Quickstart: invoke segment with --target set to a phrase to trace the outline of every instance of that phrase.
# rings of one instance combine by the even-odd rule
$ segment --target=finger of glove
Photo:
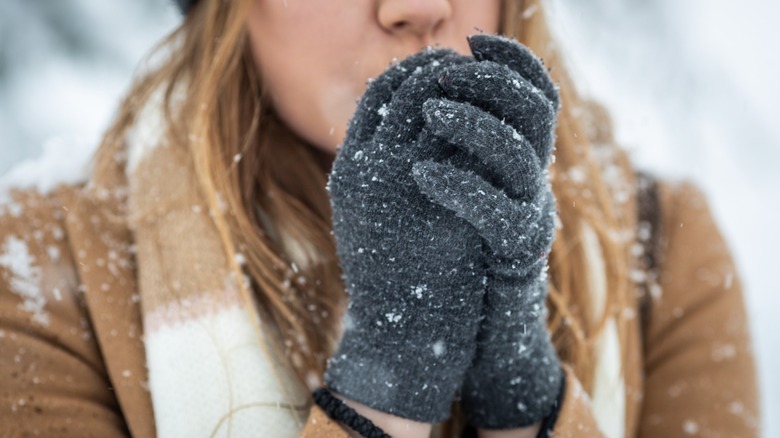
[[[431,64],[439,63],[446,58],[456,54],[450,50],[443,49],[439,50],[426,50],[406,58],[397,64],[389,68],[376,78],[370,81],[364,94],[360,100],[348,127],[347,138],[354,139],[356,143],[361,143],[371,138],[383,118],[380,109],[390,101],[393,94],[406,79],[419,68]]]
[[[519,259],[491,253],[487,254],[486,263],[488,267],[492,281],[508,281],[518,285],[528,284],[536,279],[547,262],[555,232],[555,221],[556,211],[554,198],[550,190],[542,190],[531,208],[539,208],[541,211],[539,219],[529,231],[528,235],[529,239],[526,241],[528,257]]]
[[[558,88],[553,82],[541,59],[536,56],[529,48],[514,40],[505,37],[485,34],[478,34],[468,38],[469,45],[476,60],[481,61],[490,61],[507,66],[518,73],[546,95],[548,100],[552,102],[553,108],[557,111],[560,107],[560,100]]]
[[[423,112],[426,122],[426,126],[431,132],[475,156],[484,163],[493,177],[492,182],[502,188],[510,198],[521,200],[531,200],[544,182],[541,166],[533,148],[528,141],[510,126],[502,122],[492,115],[470,104],[442,99],[433,99],[424,103]]]
[[[422,112],[423,103],[430,98],[442,98],[442,91],[438,82],[438,74],[444,66],[444,62],[437,64],[429,64],[416,69],[398,88],[387,105],[382,110],[383,119],[376,131],[373,141],[377,144],[397,152],[396,158],[402,158],[408,160],[422,157],[426,152],[426,143],[416,141],[423,129],[425,124]],[[447,64],[462,64],[474,61],[470,58],[458,56],[445,58]]]
[[[479,176],[467,170],[463,170],[449,164],[428,160],[413,163],[412,174],[420,190],[434,202],[450,210],[471,224],[498,256],[515,259],[521,264],[527,264],[539,258],[535,233],[539,231],[539,223],[543,210],[540,206],[530,203],[521,203],[511,199],[501,190],[496,188]]]
[[[543,166],[546,167],[552,150],[556,113],[551,103],[542,92],[514,71],[505,66],[488,61],[448,67],[440,76],[440,83],[446,96],[452,100],[468,102],[492,114],[497,118],[511,125],[532,144]]]

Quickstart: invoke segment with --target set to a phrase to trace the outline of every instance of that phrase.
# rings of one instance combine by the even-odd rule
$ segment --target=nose
[[[418,38],[427,44],[432,42],[433,36],[439,28],[452,14],[452,8],[449,0],[380,0],[378,10],[378,20],[381,26],[387,31],[398,36]]]

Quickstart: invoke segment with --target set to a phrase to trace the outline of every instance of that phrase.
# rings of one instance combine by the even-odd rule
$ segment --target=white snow
[[[389,114],[389,110],[386,104],[383,104],[377,111],[380,116],[384,118],[385,117]]]
[[[6,269],[10,274],[9,286],[11,291],[23,299],[21,306],[23,310],[31,314],[33,321],[43,325],[48,325],[49,321],[48,315],[45,311],[46,300],[41,289],[41,268],[34,264],[35,259],[30,253],[27,244],[16,236],[7,236],[0,253],[0,267]]]
[[[736,4],[722,0],[672,1],[550,0],[555,28],[568,52],[573,73],[582,89],[608,106],[614,119],[618,141],[631,150],[636,161],[661,175],[690,177],[704,189],[724,233],[735,254],[750,313],[763,389],[765,436],[780,436],[780,418],[769,413],[780,412],[780,374],[780,342],[774,334],[780,331],[780,320],[774,315],[780,307],[780,296],[774,293],[775,256],[769,250],[780,247],[780,233],[773,231],[780,220],[775,202],[780,186],[776,170],[780,161],[780,129],[777,105],[780,100],[780,55],[771,45],[780,39],[780,3],[767,0],[748,0]],[[74,17],[70,35],[92,34],[91,46],[80,51],[63,46],[65,39],[32,6],[37,2],[0,2],[0,64],[9,66],[0,70],[0,181],[0,187],[12,184],[49,190],[58,182],[76,181],[84,177],[87,161],[130,81],[131,73],[145,51],[180,19],[169,3],[157,0],[109,1],[50,2]],[[730,349],[715,348],[715,357],[727,360]],[[25,34],[25,38],[7,39],[7,30]],[[11,56],[13,61],[3,64],[3,56]],[[6,203],[0,188],[0,205]]]
[[[389,322],[396,323],[400,321],[402,317],[402,315],[397,313],[391,312],[389,312],[385,314],[385,316]]]
[[[412,287],[412,294],[418,299],[422,299],[423,295],[423,293],[427,291],[427,284],[423,284],[416,286]]]
[[[440,340],[440,341],[435,342],[432,346],[432,351],[433,349],[434,356],[439,357],[443,354],[444,354],[446,350],[446,346],[445,342]]]
[[[85,181],[88,174],[90,160],[95,148],[95,144],[79,143],[70,143],[60,138],[54,137],[46,142],[43,148],[43,152],[40,156],[23,161],[15,165],[6,173],[0,176],[0,191],[5,191],[12,187],[17,188],[33,188],[42,193],[47,193],[62,183],[76,183]]]
[[[682,425],[683,430],[686,434],[690,435],[694,435],[698,434],[699,430],[699,426],[698,423],[692,420],[685,420]]]

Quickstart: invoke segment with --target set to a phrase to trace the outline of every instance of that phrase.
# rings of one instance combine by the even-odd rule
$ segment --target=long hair
[[[332,157],[301,140],[275,117],[249,49],[245,23],[252,0],[226,1],[200,1],[174,31],[155,48],[162,61],[142,74],[132,86],[96,155],[91,191],[96,197],[116,196],[115,204],[122,205],[122,192],[104,190],[108,185],[119,184],[124,172],[123,137],[152,91],[164,87],[168,143],[186,151],[196,170],[202,194],[211,207],[226,251],[243,255],[246,263],[232,268],[243,271],[251,280],[246,292],[255,295],[276,347],[302,382],[316,387],[339,336],[339,321],[346,298],[332,234],[330,204],[325,187]],[[558,202],[560,226],[550,257],[549,276],[548,325],[561,360],[571,365],[587,390],[591,387],[595,352],[594,339],[608,317],[616,315],[622,342],[626,342],[624,309],[633,297],[631,248],[634,243],[635,209],[633,173],[625,153],[614,146],[607,114],[578,95],[550,33],[542,0],[505,0],[502,9],[501,31],[527,45],[542,58],[560,88],[562,107],[558,122],[555,161],[551,168],[552,186]],[[593,266],[584,244],[586,228],[596,236],[604,261],[607,309],[597,318],[588,315]],[[184,99],[173,104],[174,89],[181,84],[187,88]]]

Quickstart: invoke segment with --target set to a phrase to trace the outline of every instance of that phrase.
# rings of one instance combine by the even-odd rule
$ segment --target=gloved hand
[[[504,429],[530,425],[540,421],[552,411],[562,383],[560,364],[546,329],[547,259],[554,235],[555,203],[546,172],[554,144],[554,132],[559,101],[557,90],[540,61],[526,48],[509,39],[480,35],[468,39],[477,62],[448,67],[439,79],[447,99],[433,99],[424,104],[427,127],[437,136],[460,148],[462,152],[443,162],[428,160],[414,165],[414,175],[422,191],[472,224],[483,238],[488,280],[475,362],[468,372],[463,386],[462,405],[472,426],[490,429]],[[463,153],[477,158],[469,169],[459,168]]]
[[[337,153],[328,182],[333,216],[333,230],[350,304],[344,318],[345,330],[338,349],[328,364],[324,382],[338,393],[375,409],[422,422],[438,422],[448,417],[453,396],[460,387],[474,355],[485,281],[480,238],[469,224],[446,208],[431,202],[419,189],[411,173],[413,164],[426,159],[443,160],[456,150],[424,130],[422,106],[426,100],[443,96],[437,78],[444,67],[475,61],[449,51],[437,50],[414,55],[384,73],[371,83],[359,104],[342,147]]]

